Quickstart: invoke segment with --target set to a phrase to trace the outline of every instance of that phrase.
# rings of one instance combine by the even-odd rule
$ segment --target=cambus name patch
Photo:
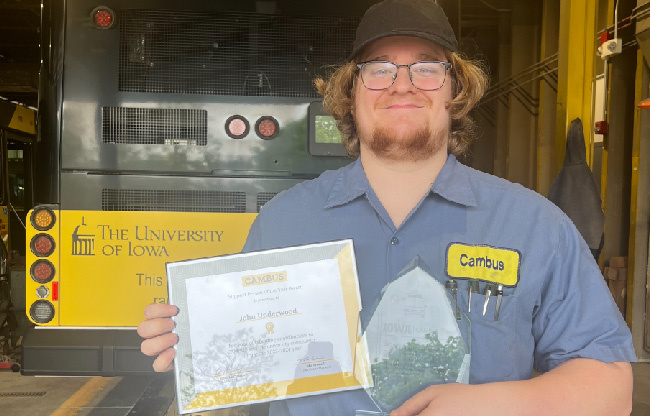
[[[514,249],[500,248],[483,245],[470,245],[459,243],[452,243],[447,247],[446,262],[447,273],[451,278],[470,279],[474,279],[501,284],[505,286],[516,286],[519,280],[519,275],[521,256],[520,252]]]

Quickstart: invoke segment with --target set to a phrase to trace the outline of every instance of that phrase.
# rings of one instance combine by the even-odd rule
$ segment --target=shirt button
[[[399,243],[399,239],[395,237],[393,237],[392,239],[391,237],[390,244],[393,245],[398,245]]]

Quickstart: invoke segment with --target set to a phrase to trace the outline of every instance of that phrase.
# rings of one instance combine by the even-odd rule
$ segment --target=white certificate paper
[[[180,312],[176,318],[179,341],[175,366],[179,412],[186,413],[291,397],[368,387],[370,382],[367,353],[364,342],[359,340],[358,315],[361,306],[351,239],[327,243],[167,264],[170,302],[179,306]]]

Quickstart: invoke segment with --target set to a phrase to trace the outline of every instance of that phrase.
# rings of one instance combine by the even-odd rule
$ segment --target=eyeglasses
[[[390,88],[394,83],[400,67],[407,67],[409,72],[409,77],[413,86],[418,89],[428,91],[440,89],[444,84],[447,72],[452,66],[450,62],[430,61],[421,61],[406,65],[400,65],[386,61],[366,61],[356,65],[360,69],[362,82],[367,89],[374,90],[381,90]]]

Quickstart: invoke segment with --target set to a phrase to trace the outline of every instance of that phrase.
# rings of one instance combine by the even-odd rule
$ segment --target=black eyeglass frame
[[[385,61],[374,60],[357,63],[356,65],[360,72],[362,82],[365,88],[375,91],[379,91],[389,89],[394,83],[396,79],[399,72],[399,68],[406,67],[408,71],[409,79],[411,83],[416,89],[424,91],[435,91],[441,89],[444,85],[446,81],[447,76],[447,72],[452,68],[452,64],[449,62],[428,60],[424,61],[419,61],[409,64],[404,64],[402,65],[394,63],[390,61]],[[421,63],[435,63],[442,64],[445,68],[445,76],[442,83],[438,88],[432,89],[423,89],[416,86],[413,83],[411,68],[412,65],[420,64]],[[388,63],[394,65],[397,69],[396,74],[392,77],[392,81],[390,85],[384,88],[371,88],[367,87],[363,78],[363,67],[370,63]]]

